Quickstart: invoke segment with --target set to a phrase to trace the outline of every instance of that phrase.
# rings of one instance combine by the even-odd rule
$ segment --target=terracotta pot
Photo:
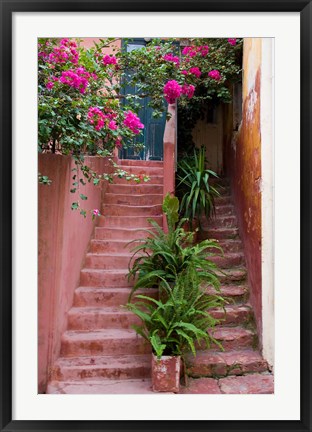
[[[152,358],[152,385],[153,391],[164,392],[172,392],[176,393],[179,392],[180,386],[181,360],[181,356],[162,356],[159,360],[153,353]]]

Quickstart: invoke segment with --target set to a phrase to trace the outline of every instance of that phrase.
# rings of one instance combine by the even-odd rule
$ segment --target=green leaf
[[[74,202],[73,204],[72,202],[71,209],[74,210],[78,209],[79,206],[78,202]]]
[[[82,200],[87,200],[88,199],[87,196],[83,195],[85,194],[81,194],[79,195]]]

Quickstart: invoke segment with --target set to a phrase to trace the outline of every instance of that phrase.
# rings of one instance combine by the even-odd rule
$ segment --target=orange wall
[[[241,236],[244,244],[250,289],[250,301],[254,309],[257,327],[261,344],[262,325],[261,252],[261,146],[260,111],[261,61],[261,38],[248,38],[244,40],[243,63],[243,110],[241,126],[237,135],[231,142],[227,141],[225,150],[227,171],[231,179],[238,215]]]
[[[95,223],[89,213],[85,220],[78,212],[71,210],[71,203],[77,199],[74,194],[70,193],[74,164],[70,156],[66,156],[51,154],[39,154],[39,172],[53,180],[51,186],[39,185],[38,198],[38,349],[38,376],[39,392],[44,393],[51,369],[60,352],[61,336],[67,325],[67,313],[72,305],[74,291],[79,282],[79,277],[84,258]],[[101,197],[101,188],[88,183],[81,190],[89,199],[83,202],[84,209],[91,210],[95,208],[100,209]],[[107,172],[107,163],[104,158],[88,157],[91,167],[98,172]]]

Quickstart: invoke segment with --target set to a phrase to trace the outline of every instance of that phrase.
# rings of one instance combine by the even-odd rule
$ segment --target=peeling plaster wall
[[[39,393],[44,393],[51,369],[60,352],[61,336],[67,325],[67,313],[73,302],[74,291],[79,282],[80,272],[83,262],[95,224],[90,215],[85,219],[76,211],[71,211],[71,203],[78,200],[76,194],[70,193],[74,164],[70,156],[66,156],[51,154],[39,154],[39,171],[50,178],[52,182],[51,186],[39,185],[38,196],[38,373]],[[80,192],[88,196],[88,200],[83,204],[86,211],[101,207],[101,187],[96,187],[91,183],[87,183],[85,187],[81,185]],[[104,158],[89,157],[85,159],[91,168],[98,172],[108,172],[107,162]]]
[[[225,164],[227,172],[231,179],[233,191],[238,213],[240,232],[244,244],[250,289],[250,301],[254,309],[257,327],[261,346],[262,344],[262,288],[261,237],[262,233],[261,212],[261,138],[260,109],[261,101],[260,94],[261,80],[262,38],[248,38],[244,40],[243,65],[243,99],[242,122],[237,134],[232,135],[227,130],[225,146]]]

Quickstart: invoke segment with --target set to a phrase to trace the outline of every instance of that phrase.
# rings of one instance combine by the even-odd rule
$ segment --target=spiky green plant
[[[134,253],[130,261],[128,278],[132,277],[136,278],[130,297],[137,289],[142,288],[157,287],[165,281],[170,286],[174,284],[179,274],[185,271],[190,267],[196,269],[198,278],[200,282],[204,282],[218,290],[219,286],[219,280],[216,274],[217,267],[213,262],[209,260],[209,256],[214,255],[210,250],[216,248],[222,251],[215,240],[204,240],[197,244],[193,245],[193,233],[185,231],[182,226],[187,219],[182,219],[178,222],[178,215],[179,201],[177,197],[173,197],[168,194],[164,199],[163,210],[166,216],[168,228],[168,234],[153,220],[149,220],[153,230],[147,230],[149,237],[139,240],[140,244],[133,249]]]
[[[147,340],[151,345],[153,351],[159,359],[162,355],[183,355],[184,352],[191,351],[195,357],[197,347],[209,348],[213,342],[222,349],[221,344],[212,337],[208,330],[214,327],[219,321],[212,317],[209,311],[212,308],[224,306],[224,300],[221,296],[207,294],[200,286],[200,278],[194,266],[190,266],[186,268],[176,277],[174,286],[171,286],[164,278],[162,281],[159,299],[155,299],[144,295],[136,295],[135,302],[127,304],[127,308],[140,318],[142,325],[134,325],[133,327],[137,333]]]
[[[206,161],[205,156],[205,147],[202,147],[198,150],[194,150],[194,158],[184,158],[178,163],[177,180],[178,178],[177,190],[177,194],[181,196],[180,211],[181,216],[189,219],[190,227],[192,229],[195,219],[197,219],[201,228],[201,217],[210,218],[214,211],[214,198],[219,195],[219,193],[216,188],[211,185],[209,181],[211,177],[218,177],[215,172],[206,168],[205,165]]]

